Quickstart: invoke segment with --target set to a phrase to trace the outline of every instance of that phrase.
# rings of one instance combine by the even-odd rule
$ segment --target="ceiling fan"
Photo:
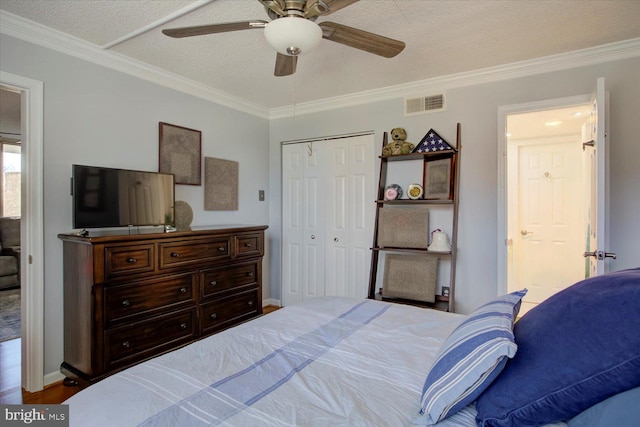
[[[314,22],[318,17],[328,15],[359,0],[257,0],[264,6],[271,21],[255,20],[168,29],[162,30],[163,34],[175,38],[179,38],[242,30],[262,28],[269,44],[277,50],[274,76],[286,76],[295,73],[298,55],[309,52],[318,45],[322,38],[388,58],[394,57],[405,48],[404,42],[332,22],[322,22],[318,24]]]

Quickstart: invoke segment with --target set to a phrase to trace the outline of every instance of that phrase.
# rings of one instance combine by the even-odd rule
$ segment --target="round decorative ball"
[[[187,202],[183,201],[175,201],[175,226],[178,231],[187,231],[191,230],[191,224],[193,220],[193,212],[191,206]]]

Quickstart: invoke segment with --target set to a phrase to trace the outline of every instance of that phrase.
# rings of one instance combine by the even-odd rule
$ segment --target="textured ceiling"
[[[363,0],[318,20],[335,22],[405,41],[406,49],[395,58],[387,59],[325,40],[316,50],[300,57],[296,74],[288,77],[273,77],[275,53],[266,42],[260,29],[179,39],[164,36],[160,29],[255,19],[268,20],[263,7],[257,0],[174,1],[70,0],[0,0],[1,9],[78,38],[92,44],[133,58],[179,75],[268,109],[355,93],[587,48],[618,41],[640,37],[640,0],[568,1],[564,0],[502,1]],[[185,14],[122,42],[121,38],[186,11]]]

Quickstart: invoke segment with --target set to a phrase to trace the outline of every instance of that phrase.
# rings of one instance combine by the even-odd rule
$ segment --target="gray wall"
[[[57,372],[63,359],[63,302],[62,243],[57,237],[58,233],[72,231],[71,197],[69,193],[69,181],[72,163],[154,171],[158,171],[158,122],[162,121],[202,131],[202,155],[238,161],[240,178],[239,212],[203,212],[203,186],[176,185],[176,199],[187,201],[194,210],[193,225],[216,224],[266,224],[268,220],[268,201],[258,202],[258,190],[265,187],[268,180],[268,120],[243,113],[103,67],[3,35],[0,39],[1,67],[3,71],[44,82],[44,245],[45,257],[44,274],[45,374]],[[265,295],[269,296],[268,279],[268,263],[265,263]]]
[[[593,93],[597,77],[605,77],[607,89],[610,93],[610,186],[610,249],[618,254],[618,259],[611,262],[611,270],[617,270],[640,266],[640,170],[638,163],[640,156],[640,122],[638,114],[640,107],[640,57],[540,75],[446,90],[447,110],[442,112],[410,117],[403,117],[403,99],[399,99],[275,120],[270,123],[270,176],[271,184],[270,225],[274,238],[272,242],[271,297],[279,300],[280,268],[276,258],[280,253],[281,205],[280,142],[284,141],[374,129],[378,143],[382,144],[382,133],[396,127],[407,128],[409,141],[416,142],[432,127],[450,142],[455,142],[455,124],[460,121],[462,138],[458,255],[456,285],[456,310],[465,314],[497,294],[498,174],[497,133],[498,107]]]

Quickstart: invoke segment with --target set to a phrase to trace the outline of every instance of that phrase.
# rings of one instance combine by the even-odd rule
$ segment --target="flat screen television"
[[[117,227],[175,225],[174,203],[175,199],[175,183],[173,174],[78,165],[72,165],[73,228],[79,229]]]

